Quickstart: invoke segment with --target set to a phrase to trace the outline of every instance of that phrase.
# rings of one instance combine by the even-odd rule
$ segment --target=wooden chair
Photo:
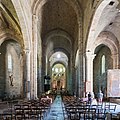
[[[20,120],[24,119],[24,113],[22,108],[20,107],[21,108],[17,107],[15,109],[15,120]]]
[[[12,114],[10,113],[4,113],[2,114],[1,115],[1,120],[12,120],[13,118]]]
[[[105,120],[106,118],[106,110],[104,109],[97,109],[96,116],[97,120],[100,119],[101,120]]]
[[[94,108],[90,108],[85,111],[87,112],[84,112],[84,120],[95,120],[96,116],[96,109]]]
[[[70,109],[67,111],[68,117],[68,119],[71,120],[79,120],[79,112],[78,112],[74,109]]]
[[[118,106],[110,103],[105,103],[105,107],[106,111],[110,111],[108,112],[115,111],[116,110],[116,106]]]

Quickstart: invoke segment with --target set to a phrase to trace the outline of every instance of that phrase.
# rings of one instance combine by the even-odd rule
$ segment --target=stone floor
[[[61,98],[61,96],[59,95],[57,95],[56,98],[51,106],[50,112],[49,110],[45,118],[43,119],[46,120],[64,120],[62,107],[63,105]]]

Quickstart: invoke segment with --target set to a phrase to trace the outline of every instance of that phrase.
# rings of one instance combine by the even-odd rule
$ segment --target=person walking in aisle
[[[98,97],[98,102],[101,103],[102,103],[103,99],[103,94],[101,90],[100,90],[97,97]]]

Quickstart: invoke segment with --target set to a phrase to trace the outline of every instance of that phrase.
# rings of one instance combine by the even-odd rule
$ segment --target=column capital
[[[87,59],[92,59],[92,61],[95,57],[97,55],[89,51],[87,51],[86,54]]]
[[[30,49],[24,49],[23,51],[27,54],[28,53],[30,53]]]

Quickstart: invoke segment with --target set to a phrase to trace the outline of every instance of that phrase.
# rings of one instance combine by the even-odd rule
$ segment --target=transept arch
[[[71,41],[73,39],[66,31],[59,29],[55,29],[57,30],[53,30],[48,33],[45,37],[44,40],[47,40],[46,43],[47,44],[49,40],[53,37],[58,36],[63,37],[67,39],[69,41],[70,45],[72,44]]]

